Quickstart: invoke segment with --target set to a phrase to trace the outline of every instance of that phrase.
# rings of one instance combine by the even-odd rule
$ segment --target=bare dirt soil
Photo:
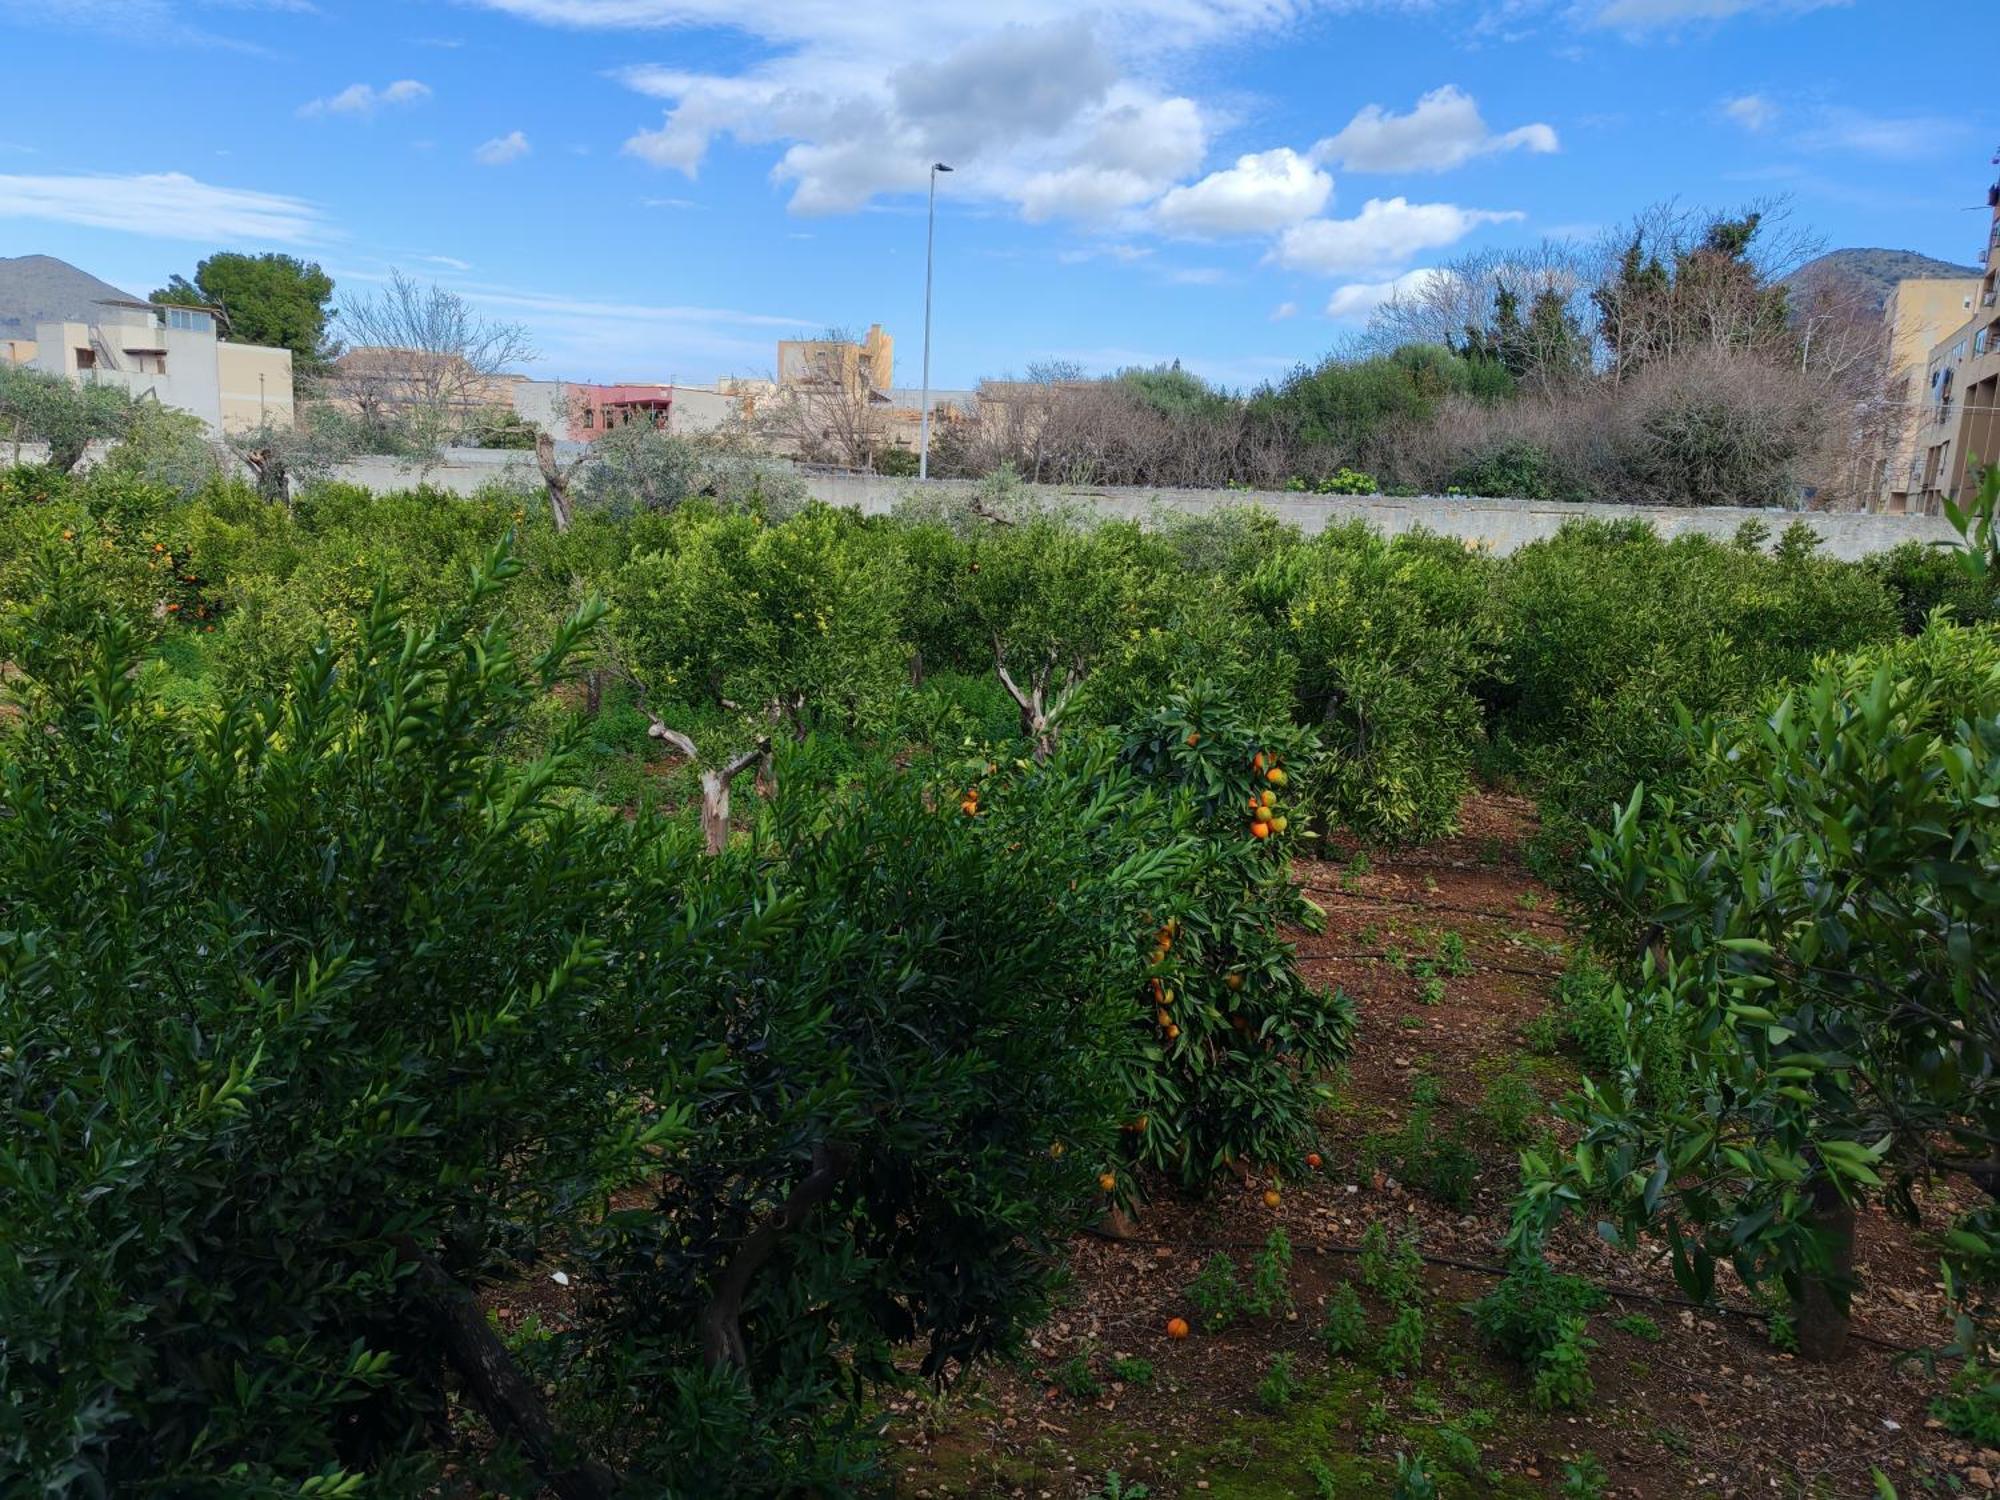
[[[1536,1108],[1575,1082],[1575,1062],[1532,1050],[1530,1024],[1547,1009],[1573,940],[1552,895],[1522,865],[1532,804],[1488,793],[1469,800],[1458,837],[1409,851],[1346,848],[1298,865],[1298,878],[1327,915],[1325,931],[1298,940],[1305,971],[1354,998],[1360,1021],[1350,1072],[1323,1124],[1322,1169],[1287,1176],[1277,1210],[1263,1204],[1264,1178],[1201,1202],[1155,1201],[1140,1216],[1137,1240],[1078,1239],[1063,1302],[1017,1365],[993,1370],[940,1399],[893,1405],[894,1469],[900,1494],[1054,1497],[1181,1496],[1390,1496],[1397,1454],[1424,1455],[1443,1496],[1872,1496],[1878,1467],[1903,1496],[1989,1493],[2000,1480],[2000,1453],[1952,1437],[1928,1412],[1945,1381],[1900,1352],[1950,1336],[1935,1260],[1908,1226],[1865,1212],[1859,1225],[1854,1346],[1838,1366],[1809,1365],[1773,1345],[1767,1311],[1729,1282],[1723,1310],[1685,1306],[1659,1257],[1614,1250],[1586,1223],[1565,1224],[1551,1245],[1551,1262],[1613,1290],[1589,1323],[1595,1396],[1576,1412],[1536,1411],[1520,1368],[1484,1350],[1463,1306],[1492,1289],[1515,1184],[1523,1082],[1535,1131],[1551,1124]],[[1425,1256],[1425,1346],[1420,1372],[1385,1377],[1369,1357],[1330,1359],[1317,1338],[1326,1299],[1356,1274],[1355,1245],[1377,1220],[1401,1235],[1413,1225]],[[1186,1288],[1212,1255],[1225,1253],[1246,1277],[1256,1249],[1281,1225],[1294,1245],[1293,1313],[1243,1317],[1219,1334],[1201,1331]],[[1457,1206],[1395,1180],[1395,1141],[1417,1109],[1473,1157],[1469,1190]],[[1299,1392],[1282,1405],[1259,1401],[1258,1387],[1283,1355]],[[1603,1488],[1578,1487],[1571,1465],[1602,1467]],[[1176,1315],[1198,1323],[1191,1338],[1170,1341],[1165,1326]],[[1390,1317],[1378,1299],[1363,1296],[1376,1336]]]

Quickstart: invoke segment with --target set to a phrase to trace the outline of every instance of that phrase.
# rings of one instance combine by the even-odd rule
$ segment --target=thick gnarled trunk
[[[700,779],[703,797],[701,820],[706,850],[711,856],[720,855],[727,846],[730,829],[730,790],[732,782],[745,769],[762,761],[770,750],[770,738],[761,736],[753,746],[722,765],[701,770]],[[698,748],[688,736],[667,726],[657,718],[652,718],[648,734],[670,744],[697,765],[700,759]]]

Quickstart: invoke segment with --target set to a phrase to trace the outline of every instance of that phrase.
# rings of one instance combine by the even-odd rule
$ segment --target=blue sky
[[[1336,346],[1398,280],[1464,251],[1595,234],[1661,198],[1720,208],[1778,193],[1827,244],[1902,247],[1966,262],[1977,258],[2000,109],[1986,72],[1999,31],[1994,0],[995,0],[977,6],[808,0],[0,0],[0,254],[54,253],[141,295],[213,249],[279,249],[317,259],[351,292],[401,267],[529,326],[544,376],[695,381],[770,371],[777,337],[879,320],[897,339],[897,383],[916,384],[921,333],[925,166],[942,157],[959,169],[940,183],[933,383],[948,388],[1057,357],[1100,369],[1174,358],[1230,386],[1249,386]]]

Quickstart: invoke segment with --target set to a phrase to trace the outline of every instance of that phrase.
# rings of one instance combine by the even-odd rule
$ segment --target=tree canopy
[[[288,348],[293,352],[295,372],[314,374],[340,352],[327,333],[335,282],[317,263],[278,253],[256,255],[220,251],[199,261],[192,281],[178,274],[151,295],[153,301],[203,306],[217,310],[225,320],[223,336],[230,341]]]

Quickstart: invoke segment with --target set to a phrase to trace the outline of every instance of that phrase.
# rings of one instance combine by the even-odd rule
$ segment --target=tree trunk
[[[797,1227],[821,1204],[830,1198],[851,1162],[848,1151],[815,1146],[812,1153],[812,1169],[780,1205],[743,1241],[719,1279],[714,1292],[699,1320],[706,1364],[712,1370],[731,1368],[747,1372],[748,1354],[740,1326],[742,1306],[754,1277],[776,1250],[783,1236]]]
[[[51,440],[47,462],[50,467],[63,474],[72,473],[83,457],[87,448],[87,441]]]
[[[537,434],[535,446],[536,461],[542,475],[556,530],[559,534],[566,533],[570,526],[573,512],[569,490],[570,474],[563,471],[555,457],[553,436],[545,432]]]
[[[1802,1276],[1795,1307],[1795,1327],[1801,1358],[1817,1362],[1830,1362],[1842,1358],[1847,1350],[1850,1327],[1846,1298],[1852,1283],[1854,1212],[1831,1179],[1823,1176],[1814,1182],[1808,1225],[1825,1240],[1829,1264],[1823,1273]]]
[[[471,1295],[412,1240],[403,1236],[394,1245],[400,1260],[415,1267],[418,1285],[435,1322],[438,1340],[471,1400],[502,1438],[518,1441],[544,1480],[561,1500],[609,1500],[622,1485],[618,1475],[605,1464],[578,1453],[550,1417],[533,1382],[528,1379]]]
[[[769,754],[771,742],[768,736],[762,736],[754,745],[719,768],[704,769],[700,774],[703,797],[701,820],[707,852],[712,856],[721,854],[727,846],[730,828],[730,786],[736,776],[749,766],[760,761]],[[699,750],[688,736],[653,718],[648,733],[671,744],[691,761],[699,763]]]
[[[712,856],[721,854],[727,846],[730,829],[730,784],[720,770],[711,769],[701,772],[703,799],[701,820],[707,852]]]

